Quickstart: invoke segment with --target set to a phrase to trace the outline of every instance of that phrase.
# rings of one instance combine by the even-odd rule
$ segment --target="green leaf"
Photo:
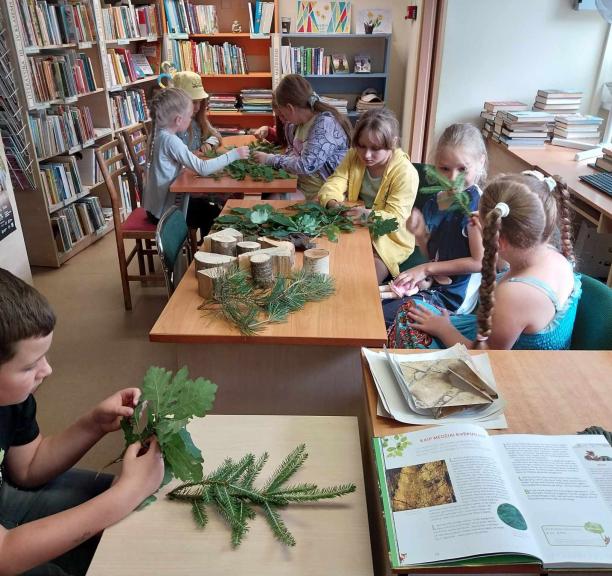
[[[367,220],[367,224],[371,234],[374,239],[388,234],[399,229],[398,223],[396,218],[383,218],[372,211]]]
[[[267,211],[257,209],[252,211],[249,217],[251,221],[256,224],[262,224],[268,221],[269,215]]]
[[[203,460],[200,452],[193,443],[187,431],[184,428],[179,434],[175,434],[165,441],[162,447],[165,460],[170,467],[174,476],[184,481],[196,482],[201,481],[203,477],[202,466]]]
[[[340,231],[339,227],[335,225],[330,225],[325,228],[325,234],[328,240],[332,242],[337,242]]]
[[[269,215],[269,220],[272,222],[281,226],[297,231],[296,225],[292,218],[281,213],[276,212]]]
[[[200,528],[204,528],[208,521],[208,516],[206,510],[206,505],[203,501],[199,500],[192,500],[192,515],[196,523]]]
[[[600,525],[602,524],[592,522],[588,522],[584,524],[584,529],[588,531],[593,533],[602,534],[604,533],[604,528]]]

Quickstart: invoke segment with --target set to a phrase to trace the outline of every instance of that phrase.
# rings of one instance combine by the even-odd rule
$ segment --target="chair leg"
[[[132,306],[129,282],[127,278],[128,274],[126,261],[125,248],[121,234],[116,232],[117,252],[124,298],[124,305],[126,310],[131,310]],[[117,225],[114,229],[117,231]]]
[[[137,239],[135,240],[137,251],[137,256],[139,272],[140,276],[145,276],[146,274],[144,259],[143,247],[143,243],[141,239]]]
[[[153,240],[145,240],[145,248],[147,251],[147,259],[149,274],[155,274],[155,265],[153,255],[151,252],[153,249]]]
[[[195,228],[189,228],[189,237],[191,248],[193,253],[197,252],[197,229]]]

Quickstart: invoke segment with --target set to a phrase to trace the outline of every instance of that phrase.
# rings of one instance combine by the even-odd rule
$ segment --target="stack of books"
[[[164,0],[164,4],[166,19],[167,31],[172,34],[189,34],[191,31],[188,16],[188,2],[185,0]]]
[[[543,147],[545,142],[549,139],[548,128],[548,123],[554,122],[554,116],[545,112],[537,111],[522,110],[520,111],[498,111],[496,115],[493,138],[508,148],[515,147]]]
[[[199,43],[191,42],[191,47],[193,67],[182,67],[183,70],[193,70],[201,74],[248,74],[248,69],[246,55],[241,47],[225,41],[222,45],[212,44],[205,42]]]
[[[274,12],[274,2],[266,2],[258,0],[257,1],[248,3],[249,9],[249,23],[251,35],[269,35],[271,30]]]
[[[150,75],[153,75],[153,70],[147,60],[146,56],[142,54],[132,54],[130,50],[121,48],[109,49],[106,55],[109,63],[109,68],[111,80],[111,84],[114,86],[136,81]]]
[[[534,105],[533,110],[545,111],[552,114],[563,114],[565,115],[579,112],[583,92],[572,90],[544,89],[538,90]]]
[[[377,96],[373,94],[368,94],[366,95],[362,95],[357,99],[356,106],[356,110],[358,113],[362,113],[368,110],[380,108],[385,108],[385,102]]]
[[[595,163],[595,167],[603,171],[608,172],[612,172],[612,149],[608,148],[602,148],[603,156],[596,159]]]
[[[50,209],[62,202],[74,198],[83,192],[78,168],[75,156],[58,156],[54,162],[40,164],[41,178],[45,195]]]
[[[140,37],[140,27],[137,18],[135,8],[132,6],[120,5],[122,6],[112,6],[102,9],[103,24],[105,37],[107,41],[117,39],[127,39]]]
[[[594,147],[599,143],[601,135],[599,129],[604,119],[595,116],[576,114],[568,115],[556,116],[552,143],[556,145],[568,145],[575,142],[582,143]]]
[[[187,7],[187,16],[189,26],[193,34],[214,34],[219,32],[216,10],[216,6],[212,5],[197,5],[189,3]]]
[[[331,56],[324,56],[324,48],[314,47],[295,47],[282,45],[280,49],[281,51],[281,73],[284,74],[327,75],[332,73],[331,66]]]
[[[161,24],[159,19],[159,15],[156,4],[153,4],[135,7],[135,13],[139,28],[140,36],[143,37],[159,36],[161,32]]]
[[[114,129],[116,130],[123,127],[147,120],[149,117],[149,113],[144,90],[140,89],[136,90],[129,90],[118,93],[110,94],[111,110]]]
[[[242,111],[250,113],[272,113],[272,90],[268,89],[243,89],[240,94],[242,103]]]
[[[485,138],[490,136],[494,133],[495,118],[498,111],[515,111],[528,110],[529,106],[523,102],[517,101],[485,101],[480,115],[485,121],[482,129],[482,133]]]
[[[217,93],[215,94],[211,94],[209,100],[209,111],[231,111],[236,110],[237,106],[237,99],[236,95],[228,93]]]
[[[348,100],[341,98],[337,98],[329,96],[320,96],[320,101],[325,104],[332,106],[338,110],[342,114],[348,114]]]

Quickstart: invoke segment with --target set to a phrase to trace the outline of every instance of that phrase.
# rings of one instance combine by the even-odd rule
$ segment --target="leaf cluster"
[[[320,489],[316,484],[306,483],[286,485],[290,479],[304,463],[308,456],[303,443],[288,455],[262,487],[255,487],[254,482],[268,460],[268,452],[256,459],[253,454],[248,454],[239,460],[226,459],[219,468],[198,482],[192,482],[181,485],[169,492],[167,496],[171,500],[187,502],[191,504],[193,518],[199,527],[204,528],[208,522],[207,506],[213,505],[231,529],[231,539],[233,548],[239,546],[249,529],[247,521],[255,518],[255,506],[259,507],[276,538],[281,542],[289,546],[294,546],[296,542],[280,515],[279,510],[293,503],[302,503],[334,498],[354,492],[356,488],[354,484],[346,484]]]
[[[434,166],[430,165],[425,165],[425,174],[427,182],[427,186],[419,187],[419,193],[429,195],[436,194],[443,191],[448,191],[452,193],[452,202],[448,210],[453,211],[458,211],[469,217],[471,215],[470,200],[470,195],[465,189],[465,174],[461,173],[453,180],[447,178],[438,172]]]
[[[235,267],[227,270],[225,274],[216,280],[213,297],[203,302],[198,309],[205,311],[217,313],[233,324],[245,335],[252,335],[263,329],[267,324],[283,322],[290,313],[300,310],[309,302],[322,300],[334,293],[333,279],[328,276],[300,271],[287,278],[279,276],[270,289],[259,289],[254,286],[249,275],[244,271]]]
[[[157,437],[164,459],[165,470],[164,485],[174,477],[186,482],[199,482],[203,477],[201,451],[196,447],[186,427],[189,421],[195,417],[202,417],[212,409],[217,388],[215,384],[203,378],[188,379],[188,369],[184,367],[175,374],[160,367],[151,366],[147,371],[144,377],[141,396],[132,417],[123,419],[121,426],[124,434],[126,447],[134,442],[139,441],[145,444],[153,434]]]
[[[248,174],[255,181],[264,181],[269,182],[275,179],[290,179],[292,176],[283,169],[274,169],[273,167],[260,164],[254,160],[252,156],[253,152],[258,151],[269,153],[276,153],[281,149],[267,142],[265,143],[258,142],[249,144],[250,152],[249,158],[234,161],[222,170],[215,173],[209,176],[217,180],[224,175],[230,176],[234,180],[241,181],[245,179]],[[205,155],[211,159],[220,155],[215,151],[209,151]]]

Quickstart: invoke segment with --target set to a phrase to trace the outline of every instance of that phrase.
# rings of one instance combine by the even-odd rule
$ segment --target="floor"
[[[131,282],[133,310],[127,313],[124,309],[114,236],[109,234],[67,262],[59,269],[37,268],[33,270],[34,286],[48,298],[57,315],[58,320],[49,357],[53,373],[41,386],[36,394],[39,423],[43,434],[51,434],[62,429],[98,402],[122,387],[139,386],[147,367],[154,365],[175,369],[174,345],[150,343],[147,334],[167,301],[165,287],[144,287]],[[98,470],[120,455],[123,445],[122,433],[118,432],[108,435],[82,459],[80,466]]]

